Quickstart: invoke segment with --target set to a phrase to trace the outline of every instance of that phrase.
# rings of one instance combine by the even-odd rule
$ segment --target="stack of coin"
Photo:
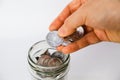
[[[72,42],[73,42],[81,38],[84,34],[84,29],[82,27],[78,27],[80,28],[77,28],[76,32],[75,32],[72,34],[68,36],[63,38],[59,36],[57,31],[52,31],[47,34],[46,39],[47,43],[51,46],[53,47],[57,47],[61,45],[64,46],[66,46]]]
[[[62,52],[56,51],[52,54],[51,55],[48,49],[46,52],[40,55],[40,57],[36,57],[37,61],[37,64],[41,66],[49,67],[58,66],[62,64],[64,60],[64,54],[60,53]]]

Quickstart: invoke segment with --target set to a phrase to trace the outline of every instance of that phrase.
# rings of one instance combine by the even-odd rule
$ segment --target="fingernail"
[[[50,31],[52,31],[51,25],[49,28]]]
[[[49,29],[51,31],[55,30],[55,26],[50,26]]]

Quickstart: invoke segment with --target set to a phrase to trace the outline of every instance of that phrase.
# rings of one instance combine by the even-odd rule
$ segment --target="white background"
[[[0,80],[31,80],[30,75],[27,68],[27,53],[31,45],[38,41],[45,39],[46,34],[49,32],[48,27],[49,25],[52,21],[60,12],[71,0],[0,0]],[[71,62],[69,74],[68,76],[68,80],[120,80],[120,44],[114,43],[103,42],[98,44],[87,47],[76,52],[72,54],[71,55]]]

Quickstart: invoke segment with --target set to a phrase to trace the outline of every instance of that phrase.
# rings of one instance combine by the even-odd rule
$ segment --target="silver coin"
[[[50,59],[48,63],[48,65],[49,67],[58,66],[62,64],[63,63],[61,59],[54,57]]]
[[[78,31],[81,38],[84,34],[85,33],[83,27],[81,26],[77,28],[77,33]]]
[[[51,57],[55,57],[60,59],[60,60],[64,61],[64,59],[65,55],[61,52],[59,51],[54,52],[51,56]]]
[[[83,37],[84,33],[84,31],[83,26],[82,28],[81,26],[77,28],[75,32],[70,35],[66,37],[65,37],[64,41],[65,45],[68,45],[70,42],[73,42],[78,40]],[[68,44],[66,44],[67,42]]]
[[[42,66],[46,66],[47,62],[47,59],[48,61],[51,57],[48,55],[41,55],[41,57],[39,57],[37,64]]]
[[[62,38],[59,36],[57,31],[52,31],[48,33],[46,37],[46,40],[50,46],[55,47],[59,46],[64,42],[63,38]]]
[[[48,63],[51,58],[52,57],[45,59],[44,60],[43,65],[47,67],[49,66]]]
[[[62,46],[66,46],[70,44],[72,42],[70,41],[64,41],[62,44]]]
[[[82,26],[81,26],[77,28],[76,32],[75,32],[72,34],[64,38],[62,38],[59,36],[57,31],[52,31],[47,34],[46,39],[47,43],[51,46],[53,47],[57,47],[61,45],[66,46],[72,42],[73,42],[81,38],[81,36],[82,38],[84,34],[84,30]]]
[[[37,63],[38,65],[47,67],[52,66],[58,66],[63,62],[63,58],[64,56],[61,52],[57,51],[50,55],[50,53],[47,49],[47,51],[40,55],[40,57],[38,59]]]

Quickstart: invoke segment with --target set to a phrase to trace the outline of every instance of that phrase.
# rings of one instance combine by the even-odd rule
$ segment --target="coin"
[[[51,57],[48,55],[41,55],[41,58],[40,56],[37,63],[38,65],[47,66],[47,63]]]
[[[50,59],[48,63],[48,65],[49,67],[58,66],[62,64],[63,63],[62,60],[61,60],[58,58],[54,57]]]
[[[70,44],[72,42],[70,41],[64,41],[62,44],[62,46],[66,46]]]
[[[50,53],[48,49],[45,51],[44,52],[44,53],[39,56],[41,57],[36,58],[37,60],[37,64],[41,66],[49,67],[54,66],[58,66],[63,62],[64,54],[60,53],[62,52],[56,51],[51,54]]]
[[[60,46],[63,42],[64,41],[63,38],[62,38],[59,36],[57,31],[52,31],[47,34],[46,39],[47,42],[50,46],[55,47]]]
[[[48,67],[49,66],[48,63],[51,58],[52,57],[44,59],[43,64],[43,66],[47,66]]]
[[[54,52],[51,56],[51,57],[55,57],[60,59],[60,60],[64,61],[64,54],[61,52],[59,51]]]
[[[79,36],[82,37],[83,36],[85,32],[83,27],[81,26],[77,28],[77,32],[79,32]]]
[[[81,27],[78,27],[74,33],[64,38],[64,43],[66,40],[67,44],[69,42],[73,42],[78,40],[83,37],[84,33],[84,31],[83,27],[79,26]]]
[[[72,42],[73,42],[81,38],[81,36],[82,38],[84,34],[84,30],[82,26],[79,27],[75,30],[77,31],[72,34],[66,37],[62,38],[58,35],[58,31],[52,31],[47,34],[46,39],[47,43],[51,46],[53,47],[57,47],[61,45],[66,46]]]

